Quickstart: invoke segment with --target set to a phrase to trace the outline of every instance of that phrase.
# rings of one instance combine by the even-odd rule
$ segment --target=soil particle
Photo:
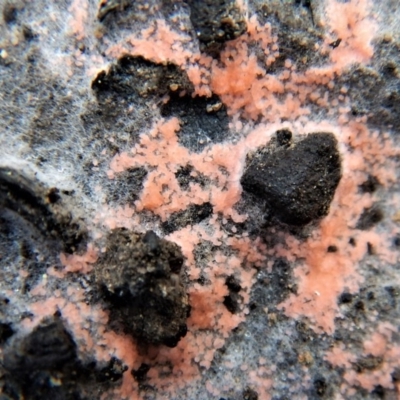
[[[178,137],[180,143],[191,151],[198,152],[202,151],[209,144],[223,142],[229,135],[229,120],[225,106],[223,105],[218,96],[214,95],[210,97],[199,97],[171,95],[170,101],[161,107],[161,115],[165,117],[178,117],[181,124],[181,128]]]
[[[37,34],[28,26],[24,25],[22,29],[23,36],[26,41],[29,42],[37,38]]]
[[[127,366],[123,365],[121,361],[114,357],[113,356],[107,366],[98,371],[96,375],[96,381],[101,382],[106,382],[108,381],[115,382],[121,379],[123,375],[123,374],[128,368]]]
[[[138,96],[144,98],[151,96],[156,96],[161,97],[170,92],[172,87],[176,91],[186,91],[190,93],[193,91],[193,87],[185,73],[180,68],[175,65],[170,63],[162,64],[158,64],[139,56],[124,56],[118,60],[116,64],[111,66],[109,72],[102,71],[97,76],[92,83],[92,88],[95,92],[100,102],[104,103],[108,100],[116,97],[128,99]]]
[[[197,224],[212,215],[213,208],[210,203],[207,202],[200,205],[190,205],[186,210],[179,212],[173,213],[168,220],[162,223],[162,228],[166,234],[169,234],[188,225],[193,224]]]
[[[273,289],[273,293],[272,297],[274,302],[279,302],[284,300],[292,291],[290,286],[291,282],[292,274],[292,269],[290,265],[285,259],[279,259],[274,262],[272,274],[270,274],[270,284]]]
[[[394,372],[392,374],[392,378],[393,382],[400,382],[400,370],[397,366],[394,370]]]
[[[375,177],[371,175],[370,174],[365,182],[364,182],[360,185],[360,189],[362,193],[373,193],[377,190],[380,185],[380,184],[379,180]]]
[[[195,170],[190,164],[186,164],[188,165],[179,168],[175,175],[179,185],[183,190],[189,190],[191,182],[199,184],[203,188],[206,186],[207,178],[202,174]],[[191,175],[195,173],[195,176]]]
[[[267,2],[258,2],[257,9],[257,13],[261,23],[270,23],[278,38],[279,54],[276,60],[269,68],[269,73],[284,68],[285,60],[288,59],[295,63],[298,70],[304,70],[311,65],[320,65],[326,62],[328,56],[315,51],[315,44],[322,44],[325,36],[323,30],[319,25],[318,17],[313,10],[316,5],[307,0],[294,0],[290,2],[283,2],[279,0],[270,0]],[[260,62],[265,57],[260,54]]]
[[[101,256],[95,269],[95,279],[102,290],[110,312],[111,321],[119,323],[125,332],[146,343],[156,344],[162,344],[174,348],[187,331],[186,320],[189,313],[188,297],[186,291],[182,267],[184,259],[178,246],[166,240],[160,238],[152,231],[148,231],[145,235],[133,233],[123,229],[116,229],[108,236],[106,245],[107,251]]]
[[[302,226],[319,219],[328,214],[330,205],[341,176],[341,161],[336,139],[332,133],[312,133],[298,143],[288,147],[263,147],[255,153],[248,156],[245,172],[241,180],[244,190],[255,195],[266,203],[266,213],[286,224],[298,226]]]
[[[242,288],[238,280],[232,275],[231,275],[229,276],[228,276],[225,283],[228,288],[230,292],[239,293]]]
[[[372,207],[364,209],[364,210],[359,219],[357,223],[356,228],[362,230],[367,230],[371,228],[380,222],[384,217],[383,211],[381,210],[379,206],[375,204]]]
[[[395,127],[399,125],[400,105],[400,97],[398,88],[400,84],[400,58],[399,56],[400,42],[396,41],[390,42],[383,40],[377,40],[375,44],[374,58],[375,68],[363,66],[355,66],[345,73],[339,78],[338,87],[345,86],[351,88],[348,94],[352,107],[352,115],[357,116],[368,115],[368,123],[375,128],[383,130],[387,127],[391,125]],[[399,132],[395,128],[393,132]]]
[[[132,146],[132,141],[137,140],[140,132],[151,127],[155,117],[159,118],[158,107],[172,93],[178,94],[182,92],[189,94],[193,93],[193,86],[190,82],[185,72],[172,63],[158,64],[139,56],[124,56],[119,59],[117,63],[111,65],[108,71],[101,71],[92,82],[92,87],[97,101],[90,105],[86,113],[81,116],[84,128],[91,141],[90,146],[104,146],[102,139],[109,134],[113,139],[113,143],[108,144],[112,153],[119,152],[121,147]],[[87,162],[91,163],[92,158],[91,154]]]
[[[377,385],[371,393],[379,398],[385,398],[385,392],[386,394],[385,388],[381,385]]]
[[[328,386],[325,378],[321,376],[315,378],[313,384],[316,393],[319,397],[323,397],[325,394]]]
[[[265,319],[265,309],[268,309],[268,317],[270,325],[276,323],[276,314],[275,313],[277,304],[280,303],[292,293],[296,292],[296,286],[294,283],[292,269],[289,263],[284,259],[279,259],[274,262],[271,273],[265,270],[260,270],[257,276],[257,281],[252,290],[251,294],[250,305],[251,315],[255,318]]]
[[[361,357],[356,360],[353,364],[353,367],[356,372],[361,373],[366,370],[374,370],[376,369],[382,364],[383,360],[381,357],[377,357],[370,355],[362,357]]]
[[[338,251],[338,250],[337,246],[333,245],[329,245],[331,246],[328,246],[327,251],[329,253],[334,253]]]
[[[225,42],[236,38],[245,32],[246,28],[245,18],[242,12],[238,6],[235,0],[205,0],[201,1],[195,0],[186,0],[190,8],[190,18],[200,43],[200,50],[214,56],[218,55],[222,47]]]
[[[54,317],[43,321],[27,336],[19,343],[13,347],[13,351],[6,353],[4,363],[7,369],[23,376],[28,375],[32,372],[35,373],[39,370],[51,370],[55,371],[62,370],[64,365],[75,361],[76,357],[76,345],[68,331],[65,328],[60,318]]]
[[[104,19],[109,13],[117,11],[122,11],[128,6],[130,2],[126,0],[102,0],[99,5],[98,18],[100,22],[104,20]]]
[[[14,342],[12,347],[6,350],[3,363],[8,377],[7,389],[15,393],[21,393],[25,399],[45,399],[49,398],[66,399],[80,399],[79,395],[75,392],[77,374],[79,367],[76,350],[76,345],[72,337],[63,324],[62,320],[58,317],[52,317],[42,321],[29,335],[18,341]]]
[[[12,24],[16,22],[17,20],[18,9],[17,8],[12,2],[8,1],[4,4],[3,11],[3,18],[5,23],[6,21],[6,24]]]
[[[134,378],[137,382],[140,390],[147,393],[154,390],[154,386],[153,388],[148,382],[148,378],[147,375],[151,368],[151,366],[143,362],[137,370],[132,370],[131,373]]]
[[[292,132],[289,130],[287,129],[277,130],[276,135],[277,141],[279,146],[285,146],[285,147],[290,145],[292,140]]]
[[[150,366],[144,363],[143,362],[137,370],[133,370],[131,371],[132,375],[135,379],[137,382],[141,383],[146,380],[148,371],[150,370]]]
[[[315,334],[311,329],[308,324],[303,321],[297,321],[296,324],[296,329],[298,336],[298,341],[302,343],[312,342],[315,338]]]
[[[107,198],[109,201],[117,203],[119,205],[124,205],[126,204],[133,205],[136,200],[137,200],[140,193],[143,188],[143,182],[147,175],[147,171],[143,168],[130,168],[123,172],[116,175],[113,179],[108,181],[106,188],[107,194]]]
[[[353,299],[353,295],[351,293],[345,292],[341,294],[339,298],[339,304],[346,304],[351,303]]]
[[[4,344],[14,333],[14,331],[11,325],[12,324],[1,322],[0,323],[0,344]]]
[[[258,400],[258,393],[254,390],[249,387],[245,389],[243,393],[243,400]]]
[[[243,301],[243,297],[239,293],[242,289],[239,281],[232,275],[231,275],[226,278],[225,285],[228,287],[229,293],[224,299],[223,303],[230,313],[234,314],[240,310],[240,305]]]

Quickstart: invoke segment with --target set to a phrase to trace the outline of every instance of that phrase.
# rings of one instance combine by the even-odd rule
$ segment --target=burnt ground
[[[88,243],[87,215],[91,215],[97,184],[106,187],[106,203],[117,205],[133,204],[138,197],[148,172],[143,168],[132,169],[118,175],[111,181],[105,176],[108,157],[129,149],[138,140],[139,132],[150,127],[157,116],[176,116],[183,122],[178,141],[193,152],[200,152],[208,145],[229,140],[229,118],[224,105],[218,97],[192,97],[193,88],[184,72],[174,64],[159,64],[141,57],[126,56],[112,63],[90,82],[72,68],[72,85],[48,63],[48,55],[42,51],[40,23],[34,23],[44,8],[19,1],[5,1],[0,4],[3,32],[18,39],[18,45],[8,46],[6,58],[1,43],[0,72],[3,137],[18,138],[18,145],[11,151],[24,161],[29,160],[39,172],[33,174],[25,173],[18,163],[5,167],[9,161],[1,159],[0,180],[0,243],[2,284],[28,302],[31,290],[51,266],[59,264],[59,252],[73,253],[83,251]],[[311,399],[332,398],[342,381],[343,371],[333,370],[320,356],[334,344],[343,343],[360,350],[365,336],[361,330],[350,331],[345,321],[368,324],[368,315],[375,310],[383,321],[397,321],[399,313],[399,286],[377,277],[372,266],[360,293],[343,292],[337,301],[345,319],[336,321],[337,329],[334,336],[316,335],[306,320],[290,321],[276,307],[297,289],[293,263],[279,258],[273,264],[271,272],[259,271],[251,295],[249,317],[232,334],[213,360],[212,375],[230,352],[261,355],[274,360],[277,372],[274,400],[282,399],[290,384],[285,377],[307,365],[311,379],[306,396]],[[144,234],[115,231],[105,239],[109,249],[98,261],[99,268],[92,280],[67,277],[65,285],[78,281],[82,286],[89,285],[90,299],[102,305],[111,315],[110,328],[128,333],[142,342],[143,347],[163,344],[174,347],[186,331],[186,321],[189,314],[182,255],[176,246],[152,233]],[[309,132],[307,139],[299,140],[295,132],[278,131],[274,142],[249,156],[242,182],[245,191],[240,206],[254,215],[249,221],[238,225],[229,220],[224,228],[231,234],[247,232],[253,237],[271,226],[286,229],[316,223],[326,214],[341,176],[340,156],[332,134]],[[30,333],[20,329],[21,319],[31,317],[18,303],[2,297],[0,301],[1,390],[3,399],[89,399],[119,385],[124,373],[130,373],[145,392],[149,365],[143,364],[132,372],[116,357],[106,364],[80,359],[75,338],[62,316],[58,314],[42,322]],[[394,36],[376,39],[374,58],[369,66],[354,66],[335,82],[337,87],[348,86],[353,117],[368,115],[369,127],[399,132],[400,44]],[[318,24],[318,5],[312,1],[283,2],[273,0],[249,2],[261,22],[270,22],[277,33],[280,56],[267,72],[272,74],[282,69],[286,58],[292,59],[299,70],[323,64],[327,59],[313,49],[323,41],[323,30]],[[203,51],[217,59],[226,42],[242,34],[246,28],[242,12],[233,1],[161,3],[159,15],[169,19],[187,10],[187,29]],[[147,19],[145,12],[136,2],[110,0],[98,9],[90,3],[102,25],[97,34],[106,36]],[[209,202],[173,214],[161,226],[162,234],[169,234],[186,226],[206,220],[213,213]],[[239,311],[243,293],[241,283],[233,274],[224,279],[228,292],[223,304],[232,315]],[[356,225],[359,230],[369,230],[385,220],[386,212],[379,202],[362,213]],[[191,182],[207,187],[207,179],[201,176],[191,177],[192,165],[176,172],[179,185],[187,188]],[[357,372],[378,370],[383,361],[378,357],[359,357],[351,368]],[[196,263],[205,266],[215,249],[210,242],[203,241],[195,249]],[[355,398],[391,398],[393,392],[377,384],[371,394],[358,388]],[[238,388],[230,390],[229,399],[260,399],[254,387]],[[371,175],[359,189],[364,193],[374,193],[382,189],[379,182]],[[57,51],[68,53],[78,48],[84,52],[89,43],[63,44],[56,37]],[[66,173],[73,181],[71,188],[51,177]],[[373,246],[369,244],[366,263],[374,265],[376,255]],[[395,235],[392,246],[399,250],[400,239]],[[150,311],[151,318],[139,318],[143,310]],[[100,170],[93,170],[93,157],[98,159]],[[28,275],[20,280],[19,269],[28,270]],[[167,300],[159,293],[166,288],[169,294]],[[393,382],[400,382],[400,375],[394,371]],[[294,331],[292,338],[283,334],[286,329]],[[337,248],[330,246],[327,252],[336,252]],[[242,372],[235,371],[238,382]],[[116,273],[109,265],[117,265]]]

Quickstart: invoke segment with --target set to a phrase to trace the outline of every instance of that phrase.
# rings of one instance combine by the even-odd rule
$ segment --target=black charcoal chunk
[[[102,290],[109,309],[111,320],[120,324],[125,332],[145,343],[175,347],[179,341],[187,332],[186,320],[190,311],[182,267],[184,262],[183,256],[179,247],[173,243],[160,238],[153,232],[149,231],[144,235],[131,232],[124,229],[116,229],[109,236],[106,244],[107,250],[99,259],[95,271],[95,278],[97,283]]]
[[[283,223],[296,226],[302,226],[326,216],[329,211],[329,207],[341,177],[341,158],[338,150],[336,137],[330,133],[312,133],[299,142],[288,147],[264,147],[248,157],[246,168],[241,180],[243,189],[259,198],[266,203],[267,214],[275,217]]]

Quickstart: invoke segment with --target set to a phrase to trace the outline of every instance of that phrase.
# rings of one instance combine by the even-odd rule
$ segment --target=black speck
[[[369,242],[367,242],[367,251],[368,255],[373,255],[375,254],[375,250],[373,245]]]
[[[157,256],[160,252],[161,248],[161,241],[160,239],[154,231],[150,230],[145,233],[145,234],[143,238],[143,243],[147,244],[148,248],[149,251]]]
[[[363,301],[360,300],[355,303],[355,309],[359,311],[365,311],[365,305]]]
[[[237,293],[242,289],[240,284],[236,278],[232,275],[228,276],[225,283],[229,290],[230,291]]]
[[[340,44],[342,40],[342,38],[341,40],[340,38],[336,40],[329,44],[332,48],[333,49],[337,48]]]
[[[123,374],[128,368],[127,366],[123,365],[121,361],[114,357],[110,360],[110,361],[107,366],[102,369],[96,374],[96,378],[97,382],[104,382],[108,381],[115,382],[121,379],[123,375]]]
[[[278,130],[276,133],[277,141],[279,146],[289,146],[291,142],[292,138],[292,132],[287,129],[281,129],[283,130]]]
[[[327,387],[326,379],[322,377],[318,377],[314,380],[313,385],[315,390],[318,396],[322,396],[326,393]]]
[[[140,383],[144,381],[146,379],[148,371],[150,370],[150,366],[148,364],[142,363],[138,369],[136,370],[132,370],[131,372],[136,381]]]
[[[194,169],[189,163],[187,165],[180,167],[175,174],[177,180],[181,189],[186,190],[190,189],[190,183],[195,183],[199,184],[204,189],[207,180],[205,176],[199,172],[194,170]],[[192,172],[195,172],[195,176],[192,176]]]
[[[204,286],[206,282],[206,278],[203,276],[199,276],[201,277],[197,279],[196,282],[203,286]]]
[[[372,393],[376,395],[380,398],[384,398],[385,396],[385,390],[382,385],[377,385],[372,392]]]
[[[242,297],[237,294],[238,293],[231,292],[230,294],[224,297],[223,305],[227,308],[227,310],[233,314],[236,314],[240,309],[239,299]]]
[[[368,292],[367,295],[367,300],[371,301],[375,299],[375,295],[374,292]]]
[[[48,193],[47,196],[47,198],[48,202],[52,204],[58,202],[56,201],[60,200],[59,192],[57,188],[51,188]]]
[[[400,295],[400,291],[398,287],[388,286],[386,286],[385,289],[389,295],[393,298],[395,298],[399,296]]]
[[[238,280],[232,275],[231,275],[226,278],[226,279],[225,283],[229,290],[229,295],[228,295],[224,297],[224,301],[223,303],[228,310],[229,311],[233,314],[237,313],[240,309],[240,303],[243,297],[239,295],[240,290],[242,289],[240,284]]]
[[[380,222],[381,222],[384,217],[383,211],[379,208],[379,206],[375,204],[369,208],[364,209],[363,213],[361,215],[357,223],[356,228],[362,230],[367,230],[371,228]]]
[[[23,28],[22,32],[25,39],[25,40],[29,42],[36,38],[37,36],[34,32],[30,27],[25,25]]]
[[[17,8],[12,4],[8,2],[7,2],[4,7],[3,10],[3,16],[4,20],[7,24],[11,24],[16,22],[17,16]]]
[[[345,292],[341,294],[339,298],[339,303],[342,304],[347,304],[352,302],[353,296],[351,293]]]
[[[162,227],[165,233],[169,234],[188,225],[191,225],[199,223],[205,219],[212,215],[213,209],[212,205],[208,202],[198,205],[190,205],[186,210],[179,212],[173,213],[168,220],[162,223]]]
[[[392,378],[393,382],[400,382],[400,368],[395,368],[394,372],[392,374]]]
[[[359,187],[360,187],[361,192],[366,193],[371,193],[375,192],[380,184],[380,183],[376,177],[369,175],[366,181],[362,183]]]
[[[0,344],[2,344],[6,342],[14,333],[14,331],[11,326],[11,324],[5,323],[0,323]]]
[[[248,387],[248,389],[247,387],[243,393],[243,400],[258,400],[258,393],[254,390]]]

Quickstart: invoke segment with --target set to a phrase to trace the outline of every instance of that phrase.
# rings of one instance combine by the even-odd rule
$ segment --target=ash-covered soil
[[[385,0],[382,8],[361,0],[323,2],[292,0],[147,1],[103,0],[46,1],[0,0],[0,399],[223,399],[227,400],[300,399],[397,399],[400,392],[400,235],[399,194],[400,37],[392,31],[400,19],[397,3]],[[346,48],[361,55],[345,67],[331,53]],[[363,43],[363,23],[379,24],[372,43]],[[343,29],[340,14],[347,3],[353,17]],[[221,70],[229,75],[222,90],[215,77]],[[390,14],[386,30],[381,22]],[[374,54],[366,56],[371,45]]]

